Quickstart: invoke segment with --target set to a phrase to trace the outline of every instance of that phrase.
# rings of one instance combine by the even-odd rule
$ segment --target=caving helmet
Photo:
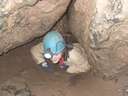
[[[64,39],[60,33],[55,31],[50,31],[52,32],[49,32],[44,36],[43,41],[44,55],[45,58],[48,59],[53,58],[51,57],[55,54],[61,53],[64,49],[65,47],[65,43]]]

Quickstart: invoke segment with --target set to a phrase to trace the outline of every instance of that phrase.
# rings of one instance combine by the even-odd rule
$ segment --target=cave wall
[[[74,2],[70,8],[69,13],[69,18],[70,30],[83,46],[85,49],[88,56],[88,59],[91,65],[96,69],[95,71],[99,72],[102,76],[111,77],[111,76],[115,76],[118,74],[127,70],[128,62],[128,51],[127,53],[128,47],[128,31],[127,33],[128,19],[128,1],[126,0],[74,0]]]
[[[0,0],[0,45],[0,54],[1,54],[8,51],[9,50],[25,43],[30,41],[36,37],[41,36],[52,28],[57,21],[62,17],[66,10],[70,2],[70,0]]]

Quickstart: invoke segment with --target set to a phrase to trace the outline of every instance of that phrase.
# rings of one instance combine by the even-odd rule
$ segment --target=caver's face
[[[51,60],[53,63],[58,63],[61,57],[62,57],[62,53],[57,54],[53,55],[53,58],[52,56]]]

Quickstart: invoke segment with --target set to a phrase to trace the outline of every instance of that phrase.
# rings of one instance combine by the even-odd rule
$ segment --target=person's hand
[[[41,66],[47,68],[48,66],[47,62],[43,62],[42,64],[41,62]]]
[[[66,70],[68,69],[66,68],[70,67],[68,65],[64,63],[65,64],[61,64],[60,67],[61,69]]]
[[[46,63],[48,62],[44,62],[39,65],[40,66],[42,70],[49,72],[53,72],[53,65],[51,64]]]

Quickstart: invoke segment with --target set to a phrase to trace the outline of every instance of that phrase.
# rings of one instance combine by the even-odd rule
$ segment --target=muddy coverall
[[[68,66],[69,66],[67,70],[65,71],[69,73],[74,73],[87,72],[90,68],[90,66],[87,60],[87,57],[84,51],[84,49],[79,45],[81,44],[75,43],[73,45],[73,49],[69,51],[68,55],[69,53],[69,55],[67,59],[67,61],[65,61]],[[40,64],[44,62],[45,62],[45,60],[43,56],[43,47],[42,45],[44,44],[40,43],[36,45],[31,48],[31,53],[34,60],[36,64]]]

